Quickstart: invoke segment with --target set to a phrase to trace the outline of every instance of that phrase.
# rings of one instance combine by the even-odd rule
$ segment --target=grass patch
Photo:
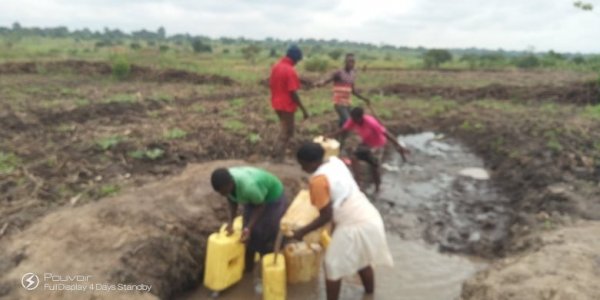
[[[75,101],[75,105],[79,107],[81,107],[89,105],[92,102],[88,99],[82,98],[83,99],[78,99]]]
[[[204,106],[202,104],[198,103],[192,106],[192,110],[195,112],[200,113],[204,113],[206,110]]]
[[[589,118],[595,119],[596,120],[600,120],[600,104],[596,104],[598,105],[590,106],[586,107],[583,113],[583,115]]]
[[[132,103],[136,102],[136,95],[132,94],[118,94],[106,100],[107,103]]]
[[[245,106],[246,102],[245,100],[240,98],[237,98],[230,101],[230,106],[234,108],[243,108],[241,107]]]
[[[106,151],[114,147],[120,143],[123,139],[122,137],[116,136],[108,136],[110,137],[105,137],[100,139],[96,141],[96,145],[98,146],[100,150],[105,151]]]
[[[250,133],[247,137],[248,141],[252,144],[256,144],[262,140],[259,134],[257,133]]]
[[[113,196],[117,194],[120,190],[120,187],[117,185],[112,184],[109,184],[101,186],[98,192],[98,197],[101,198]]]
[[[0,150],[0,174],[9,174],[13,172],[21,163],[21,161],[19,157],[12,153],[8,153],[2,152]]]
[[[170,139],[177,139],[184,138],[186,137],[188,133],[185,131],[179,128],[175,128],[170,130],[166,133],[165,134],[165,138]]]
[[[139,159],[140,160],[144,159],[155,160],[161,158],[164,154],[164,150],[163,150],[159,148],[150,148],[152,149],[139,150],[133,151],[128,153],[129,156],[135,159]]]
[[[162,93],[158,93],[160,94],[155,95],[156,100],[169,103],[174,101],[174,97],[170,95]]]
[[[224,128],[233,132],[240,132],[245,128],[245,124],[241,122],[238,120],[232,119],[228,119],[230,120],[226,120],[224,124],[223,123]]]

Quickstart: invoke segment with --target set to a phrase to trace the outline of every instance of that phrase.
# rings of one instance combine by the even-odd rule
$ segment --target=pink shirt
[[[386,143],[386,138],[385,134],[386,130],[384,126],[378,121],[373,117],[365,114],[363,117],[363,123],[364,124],[360,125],[354,122],[351,118],[347,120],[342,129],[348,130],[352,130],[361,137],[363,143],[370,147],[374,148],[378,148],[383,147]]]

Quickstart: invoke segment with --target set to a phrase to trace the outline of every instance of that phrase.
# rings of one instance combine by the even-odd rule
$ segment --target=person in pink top
[[[379,192],[381,182],[380,161],[374,153],[374,151],[381,152],[389,140],[395,148],[404,158],[404,154],[409,153],[409,151],[397,142],[396,138],[390,135],[382,124],[374,117],[365,113],[361,107],[356,107],[351,110],[351,118],[347,120],[341,129],[329,136],[333,138],[351,130],[361,137],[362,142],[354,151],[352,157],[352,167],[355,178],[359,181],[358,161],[361,160],[369,164],[372,174],[375,186],[375,193]]]

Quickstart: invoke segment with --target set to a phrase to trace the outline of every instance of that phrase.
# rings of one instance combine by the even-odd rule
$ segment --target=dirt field
[[[111,80],[106,63],[94,62],[66,61],[62,62],[5,64],[0,66],[0,148],[2,152],[0,179],[0,243],[3,249],[12,249],[0,261],[0,269],[14,275],[39,261],[43,253],[20,254],[19,247],[48,233],[42,224],[60,216],[67,219],[70,211],[85,213],[125,201],[131,205],[142,198],[135,188],[149,183],[165,181],[181,172],[187,164],[222,159],[245,159],[251,162],[267,161],[278,132],[278,126],[268,104],[268,91],[259,84],[243,84],[224,77],[134,66],[131,79],[121,82]],[[507,198],[514,214],[505,239],[496,249],[469,250],[471,254],[496,258],[533,253],[544,244],[539,236],[569,224],[566,219],[600,220],[600,126],[597,109],[585,105],[598,102],[598,90],[588,83],[590,75],[565,72],[456,72],[368,70],[360,78],[373,78],[360,86],[369,91],[379,116],[394,133],[403,134],[434,130],[458,139],[482,157],[495,185]],[[333,129],[336,124],[326,89],[312,89],[300,93],[313,116],[310,122],[300,123],[295,143]],[[164,282],[157,282],[157,296],[163,298],[188,287],[198,274],[188,274],[181,286],[165,287],[166,282],[180,279],[167,277]],[[177,236],[179,245],[199,244],[214,229],[215,221],[196,237]],[[107,279],[129,278],[140,279],[134,274],[119,274],[103,269]],[[131,226],[139,226],[139,234],[149,232],[153,227],[133,217]],[[156,235],[156,247],[161,247],[167,231]],[[180,223],[185,227],[198,221],[191,215]],[[107,252],[115,262],[126,252]],[[491,271],[475,279],[483,282],[495,275]],[[170,252],[172,259],[185,261],[181,253]],[[0,294],[13,293],[5,283],[0,290]],[[176,195],[148,199],[158,203]],[[17,278],[12,275],[0,278],[6,283]],[[114,269],[128,266],[125,258]],[[140,246],[131,241],[131,245],[119,249],[131,249]],[[143,269],[145,262],[129,261]],[[193,260],[199,262],[201,253],[194,253]],[[107,235],[104,239],[113,240],[116,235]],[[153,213],[144,209],[140,215]]]

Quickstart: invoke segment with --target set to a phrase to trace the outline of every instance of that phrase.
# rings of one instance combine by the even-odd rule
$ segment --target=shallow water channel
[[[491,251],[506,236],[506,228],[511,214],[505,209],[507,201],[494,190],[483,167],[482,160],[470,152],[458,142],[430,132],[399,137],[412,151],[408,163],[402,163],[398,155],[392,152],[384,165],[382,192],[372,199],[383,215],[387,229],[389,247],[393,255],[395,264],[393,268],[376,268],[376,291],[374,296],[365,296],[358,276],[343,279],[341,299],[373,299],[450,300],[459,298],[462,283],[486,266],[485,261],[439,250],[458,251],[464,253],[479,253],[478,251]],[[312,283],[288,285],[288,300],[325,299],[323,275]],[[249,275],[238,284],[220,294],[217,298],[222,300],[253,299],[262,299],[261,295],[255,292],[253,276]],[[211,292],[202,287],[179,298],[189,300],[211,298]]]

